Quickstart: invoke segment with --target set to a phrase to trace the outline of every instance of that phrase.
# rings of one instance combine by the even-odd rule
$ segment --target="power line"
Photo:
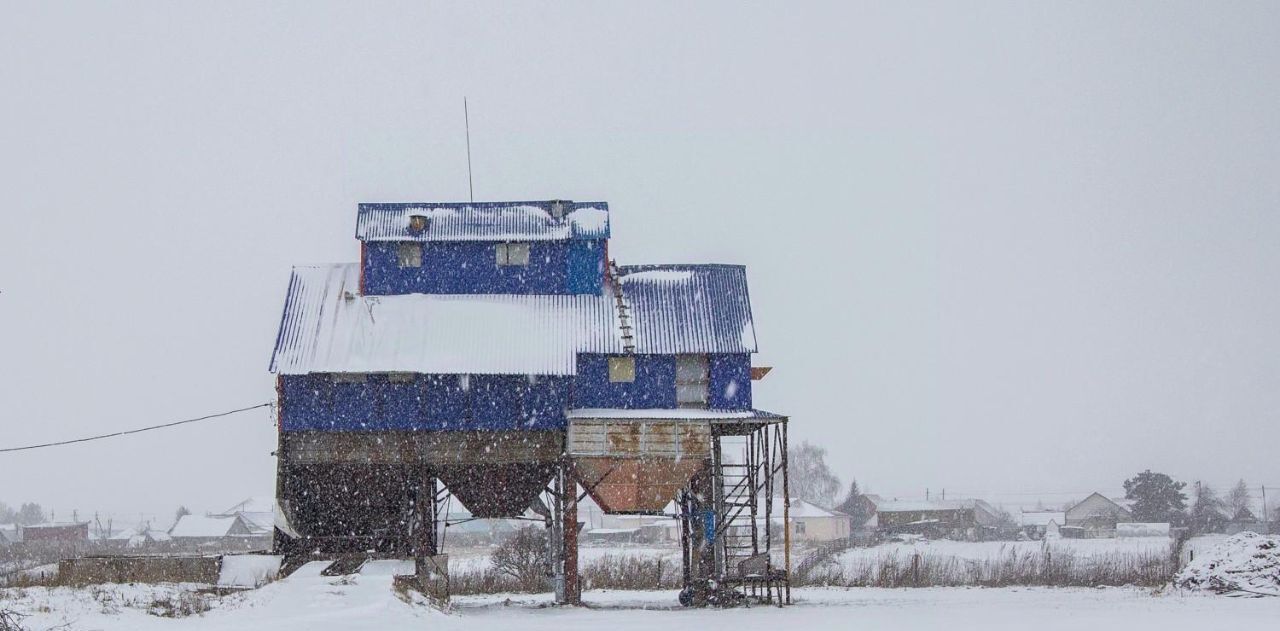
[[[0,448],[0,453],[31,450],[86,442],[139,433],[224,417],[252,410],[271,406],[273,404],[269,402],[253,406],[209,415],[196,418],[188,419],[135,429],[82,438],[18,447]]]

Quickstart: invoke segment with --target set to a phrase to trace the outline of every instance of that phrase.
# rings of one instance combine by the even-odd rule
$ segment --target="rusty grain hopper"
[[[567,451],[579,481],[599,506],[608,513],[661,513],[695,474],[707,467],[711,452],[711,434],[709,421],[696,419],[632,418],[619,419],[599,418],[571,418],[568,431]]]

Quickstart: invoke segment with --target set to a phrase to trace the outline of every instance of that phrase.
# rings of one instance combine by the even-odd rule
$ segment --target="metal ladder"
[[[621,286],[619,269],[615,260],[609,260],[609,267],[612,292],[614,297],[624,352],[630,354],[635,352],[633,329],[631,322],[630,307],[626,302]]]

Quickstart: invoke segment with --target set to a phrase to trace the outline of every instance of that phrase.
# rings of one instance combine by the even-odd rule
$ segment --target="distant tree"
[[[1256,519],[1255,515],[1251,512],[1252,497],[1245,481],[1241,478],[1236,485],[1229,491],[1226,502],[1229,514],[1233,520],[1242,521],[1252,521]]]
[[[15,511],[5,503],[0,502],[0,524],[7,524],[15,522]]]
[[[1015,531],[1019,529],[1019,524],[1017,518],[1002,505],[994,508],[994,515],[996,519],[995,525],[999,530],[1007,532]]]
[[[181,504],[175,511],[175,523],[183,517],[191,514],[191,512],[188,508]]]
[[[825,463],[826,449],[803,441],[799,446],[788,449],[788,470],[789,490],[791,497],[801,499],[816,505],[828,508],[832,507],[840,485],[839,480]]]
[[[1182,491],[1186,483],[1173,481],[1168,475],[1147,470],[1124,482],[1125,497],[1134,501],[1133,515],[1136,520],[1142,522],[1161,522],[1180,523],[1184,517],[1186,496]]]
[[[1194,493],[1193,502],[1188,521],[1188,527],[1194,534],[1220,532],[1226,520],[1224,513],[1225,505],[1210,486],[1197,483]]]
[[[860,527],[868,521],[872,515],[872,508],[855,479],[851,481],[848,491],[844,499],[836,506],[836,510],[851,516],[855,527]]]
[[[36,503],[29,502],[22,504],[15,517],[14,522],[23,525],[29,525],[38,524],[46,521],[45,513],[40,505]]]

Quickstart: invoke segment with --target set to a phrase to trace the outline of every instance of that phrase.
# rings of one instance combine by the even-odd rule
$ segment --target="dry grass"
[[[1089,587],[1130,585],[1154,587],[1167,584],[1178,567],[1171,554],[1139,552],[1117,552],[1106,554],[1082,556],[1071,551],[1057,549],[1049,551],[1012,551],[995,558],[979,560],[929,554],[892,555],[848,561],[820,563],[795,578],[795,585],[896,588],[901,587],[985,586],[990,587],[1023,586],[1070,586]]]

